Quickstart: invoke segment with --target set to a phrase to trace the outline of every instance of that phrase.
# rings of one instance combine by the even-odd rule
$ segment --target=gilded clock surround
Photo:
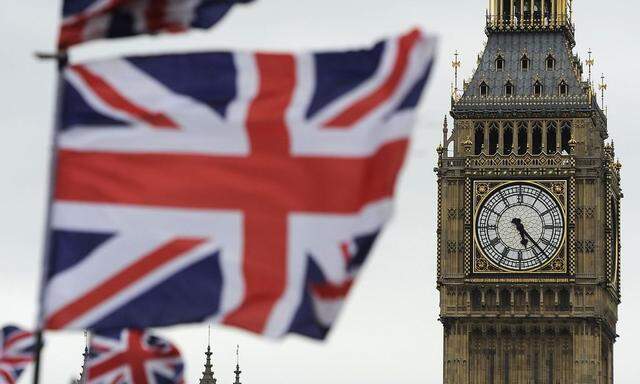
[[[568,227],[567,223],[568,217],[567,201],[568,191],[567,180],[475,180],[474,183],[472,205],[474,207],[473,224],[473,235],[474,239],[473,246],[472,274],[479,275],[501,274],[503,273],[521,275],[566,275],[568,271],[567,249]],[[519,271],[511,269],[503,268],[496,264],[487,256],[478,242],[476,236],[477,217],[478,211],[483,204],[486,198],[495,190],[513,184],[519,184],[521,183],[532,184],[547,191],[555,200],[562,210],[564,229],[560,249],[542,265],[532,269]]]
[[[614,384],[613,355],[621,292],[620,276],[622,248],[620,241],[621,191],[621,170],[609,132],[603,97],[594,92],[606,89],[604,81],[594,90],[591,73],[594,60],[591,51],[583,64],[575,51],[575,31],[570,0],[491,0],[485,29],[488,39],[473,76],[460,87],[456,81],[462,58],[457,53],[452,64],[456,72],[451,98],[452,128],[445,117],[436,170],[438,180],[437,285],[440,296],[440,320],[443,326],[443,384]],[[476,212],[483,199],[494,189],[509,183],[535,183],[554,193],[564,211],[564,246],[554,258],[538,269],[520,272],[498,268],[490,263],[478,248],[475,239]],[[521,70],[521,58],[526,52],[527,70]],[[553,65],[546,65],[549,57],[553,58]],[[543,89],[533,88],[538,82]]]

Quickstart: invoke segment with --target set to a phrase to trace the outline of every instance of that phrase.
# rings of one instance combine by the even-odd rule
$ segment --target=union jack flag
[[[141,34],[151,34],[163,32],[182,32],[190,28],[208,28],[217,23],[230,9],[235,3],[247,3],[254,0],[64,0],[63,7],[63,18],[59,41],[59,48],[66,49],[73,45],[94,39],[126,37]]]
[[[295,333],[324,339],[384,223],[390,218],[395,183],[404,161],[417,106],[433,61],[435,41],[415,31],[360,51],[292,54],[206,53],[120,59],[72,66],[66,70],[53,219],[53,232],[44,297],[45,325],[50,329],[73,328],[80,329],[147,328],[208,319],[274,337]]]
[[[0,384],[15,384],[24,370],[34,359],[36,339],[34,334],[23,330],[15,326],[6,326],[0,332]]]
[[[178,349],[169,341],[140,330],[123,330],[113,333],[107,333],[92,335],[90,345],[90,352],[85,366],[86,384],[184,384],[183,372],[184,364]]]

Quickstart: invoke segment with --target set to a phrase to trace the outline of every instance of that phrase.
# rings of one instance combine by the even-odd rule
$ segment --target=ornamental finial
[[[605,102],[605,91],[607,90],[608,86],[605,82],[605,76],[603,73],[601,77],[601,82],[598,87],[601,92],[601,100],[602,102],[601,107],[604,108]]]
[[[591,49],[589,49],[588,54],[588,58],[586,61],[586,63],[588,67],[588,79],[590,87],[592,87],[592,68],[595,63],[595,59],[592,57],[592,53],[593,53]]]
[[[205,370],[203,371],[203,375],[198,384],[216,384],[218,380],[214,377],[213,366],[211,361],[211,357],[213,354],[211,351],[211,325],[209,325],[209,332],[208,337],[209,337],[207,350],[205,354],[206,355]]]
[[[454,54],[454,61],[452,62],[452,66],[454,69],[454,89],[453,91],[454,99],[457,99],[458,95],[459,88],[458,87],[458,71],[461,65],[461,63],[459,59],[459,52],[456,50]]]

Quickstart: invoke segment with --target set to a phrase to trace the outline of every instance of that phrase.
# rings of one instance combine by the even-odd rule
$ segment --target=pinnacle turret
[[[240,374],[243,372],[240,370],[239,363],[239,346],[237,346],[236,353],[236,370],[234,371],[235,375],[235,379],[234,384],[241,384],[240,378]]]
[[[76,379],[72,380],[71,384],[86,384],[87,382],[87,361],[89,357],[89,349],[87,345],[83,354],[83,362],[81,374],[79,379]]]
[[[205,369],[203,372],[203,377],[200,379],[199,384],[215,384],[218,382],[217,381],[214,376],[214,371],[213,373],[211,359],[212,354],[210,344],[207,348],[207,352],[205,353],[206,357]]]

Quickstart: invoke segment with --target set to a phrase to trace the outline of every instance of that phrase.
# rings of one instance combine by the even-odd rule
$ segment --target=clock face
[[[475,227],[477,244],[486,257],[494,264],[503,269],[511,271],[528,271],[542,267],[555,257],[562,248],[565,236],[565,220],[563,210],[558,200],[545,189],[535,184],[523,182],[507,184],[491,192],[483,201],[477,211]]]

